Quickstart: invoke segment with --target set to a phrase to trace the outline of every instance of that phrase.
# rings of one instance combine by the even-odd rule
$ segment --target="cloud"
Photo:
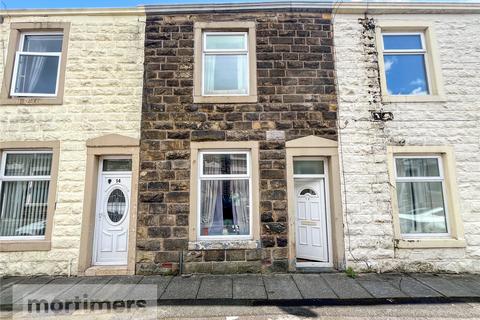
[[[396,57],[389,57],[387,58],[386,58],[384,63],[385,65],[385,70],[386,72],[390,71],[391,67],[392,69],[393,64],[397,62],[398,61]]]
[[[427,93],[424,89],[423,87],[418,87],[414,89],[409,93],[412,95],[427,95]]]
[[[426,82],[422,79],[418,78],[410,82],[410,85],[419,86],[423,86],[425,83]]]

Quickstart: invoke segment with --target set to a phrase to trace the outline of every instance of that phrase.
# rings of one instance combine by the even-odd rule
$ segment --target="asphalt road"
[[[83,319],[87,320],[96,319],[193,319],[253,320],[262,319],[282,320],[311,319],[317,318],[326,320],[379,319],[397,320],[422,319],[480,319],[480,303],[452,303],[448,304],[415,304],[393,305],[353,306],[293,307],[263,306],[252,307],[248,306],[160,306],[156,309],[150,309],[147,313],[115,314],[102,312],[88,313],[77,313],[67,317],[57,315],[39,316],[5,313],[1,313],[1,318],[10,319]]]

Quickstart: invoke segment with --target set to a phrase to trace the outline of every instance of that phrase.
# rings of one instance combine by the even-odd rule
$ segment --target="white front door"
[[[128,237],[130,214],[131,184],[131,172],[105,172],[100,168],[97,200],[96,213],[96,221],[93,254],[93,265],[126,265],[128,252]]]
[[[327,223],[325,185],[325,178],[316,178],[314,179],[295,179],[296,208],[296,257],[302,259],[310,260],[316,262],[329,262],[329,248],[327,228]]]

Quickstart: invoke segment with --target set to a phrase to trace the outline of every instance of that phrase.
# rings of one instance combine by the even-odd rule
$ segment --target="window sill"
[[[194,103],[247,103],[256,103],[257,101],[257,96],[255,95],[253,96],[194,96]]]
[[[51,248],[51,242],[48,240],[27,240],[23,241],[15,240],[2,240],[0,246],[0,252],[4,252],[27,251],[49,251]]]
[[[450,238],[446,239],[395,239],[395,248],[404,249],[429,248],[462,248],[466,247],[466,242],[462,239],[453,239]]]
[[[405,102],[445,102],[448,100],[444,97],[446,96],[437,95],[434,95],[430,96],[382,96],[382,102],[386,103]]]
[[[260,241],[254,240],[201,240],[197,241],[190,241],[188,244],[188,250],[219,250],[226,249],[224,250],[233,249],[256,249],[260,248]]]
[[[0,99],[0,105],[59,105],[63,104],[63,99],[60,97],[49,98],[31,97],[3,97],[1,98]]]
[[[445,96],[439,95],[417,96],[393,96],[386,95],[382,96],[382,102],[387,103],[400,103],[404,102],[408,103],[413,102],[411,103],[420,102],[446,102],[446,100]]]

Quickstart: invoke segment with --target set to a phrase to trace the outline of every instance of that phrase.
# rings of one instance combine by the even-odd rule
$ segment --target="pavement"
[[[167,276],[107,276],[85,277],[54,277],[50,276],[28,277],[4,277],[0,279],[0,309],[8,311],[16,305],[25,304],[25,297],[30,296],[67,301],[87,293],[90,300],[106,301],[140,299],[152,302],[157,306],[206,306],[315,306],[338,305],[378,305],[382,304],[480,302],[480,275],[414,274],[377,274],[371,273],[359,274],[354,280],[343,273],[324,273],[320,274],[263,274]]]

